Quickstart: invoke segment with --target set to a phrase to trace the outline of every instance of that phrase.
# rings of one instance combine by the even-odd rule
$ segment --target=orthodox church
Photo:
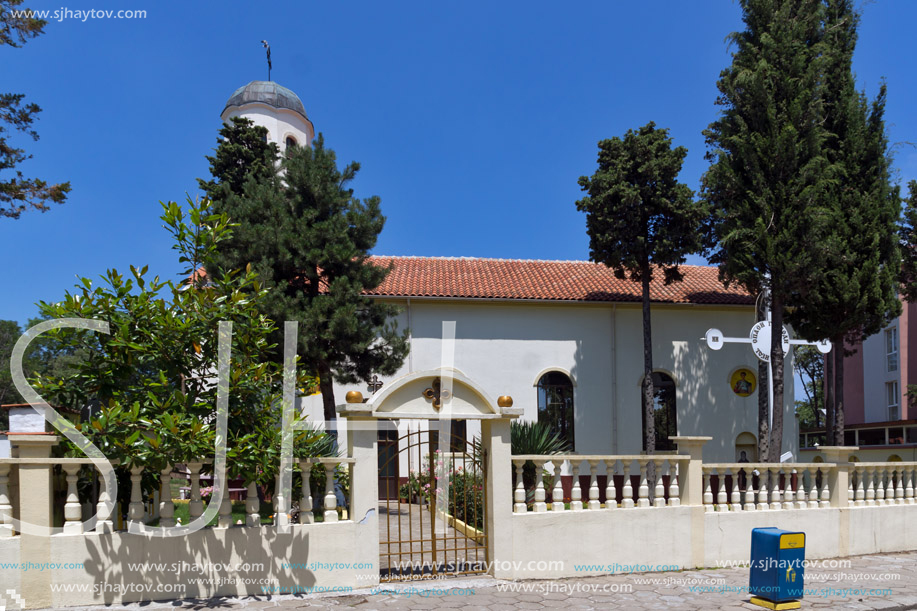
[[[525,420],[547,422],[579,454],[638,454],[643,450],[641,396],[643,352],[641,294],[638,284],[616,278],[610,269],[593,262],[396,256],[376,255],[373,262],[394,267],[392,273],[370,296],[400,306],[398,328],[410,330],[410,351],[400,371],[393,376],[377,376],[365,387],[335,384],[335,397],[340,403],[348,391],[358,390],[368,398],[395,380],[417,372],[435,370],[443,364],[444,322],[454,322],[454,370],[494,395],[510,395]],[[731,337],[747,337],[755,321],[754,297],[737,288],[724,289],[713,267],[683,266],[684,282],[666,286],[656,279],[651,289],[656,401],[657,450],[672,449],[668,436],[712,436],[704,448],[705,461],[756,460],[758,362],[749,346],[733,343],[713,352],[703,338],[712,327]],[[283,150],[292,145],[309,145],[316,132],[298,95],[272,81],[254,81],[232,93],[220,118],[245,117],[268,130],[268,138]],[[798,426],[795,416],[792,377],[786,378],[783,448],[798,456]],[[323,421],[320,397],[303,397],[303,405],[312,420]],[[472,439],[479,422],[458,422],[452,428]],[[414,426],[410,421],[400,420],[399,428]]]

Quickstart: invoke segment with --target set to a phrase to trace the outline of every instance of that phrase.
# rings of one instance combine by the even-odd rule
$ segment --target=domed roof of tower
[[[236,106],[242,106],[249,103],[261,103],[275,108],[291,110],[301,115],[308,121],[304,106],[299,97],[290,90],[272,81],[253,81],[236,90],[228,100],[224,109]]]

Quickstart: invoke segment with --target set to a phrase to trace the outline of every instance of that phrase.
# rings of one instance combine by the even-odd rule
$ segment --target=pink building
[[[917,385],[917,303],[904,303],[902,315],[881,331],[854,347],[856,353],[845,358],[844,379],[845,431],[844,445],[892,451],[905,460],[917,460],[917,406],[909,410],[907,395],[908,385]],[[802,431],[800,446],[809,448],[824,444],[824,434],[818,431]],[[915,351],[914,358],[909,357],[911,348]]]

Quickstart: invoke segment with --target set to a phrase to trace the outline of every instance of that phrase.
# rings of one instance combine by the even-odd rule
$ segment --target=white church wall
[[[715,438],[705,446],[704,451],[709,460],[735,461],[735,441],[739,434],[747,432],[757,437],[757,392],[743,398],[732,391],[730,377],[737,368],[746,368],[757,373],[757,361],[748,344],[728,344],[718,351],[711,351],[702,339],[708,328],[718,328],[728,337],[746,337],[755,320],[751,308],[701,307],[661,305],[653,307],[652,322],[654,368],[671,374],[676,384],[678,435],[708,435]],[[642,421],[640,411],[640,385],[643,373],[642,312],[638,307],[618,306],[617,371],[619,380],[617,398],[619,407],[618,438],[640,440]],[[792,375],[785,379],[783,451],[791,451],[798,460],[798,432],[794,408]],[[621,452],[640,451],[641,447],[621,447]],[[789,358],[785,370],[791,371]]]
[[[406,300],[395,301],[404,308],[396,320],[400,329],[411,328],[411,353],[395,376],[379,376],[383,383],[410,372],[440,367],[441,359],[442,321],[456,321],[455,367],[483,386],[492,396],[511,395],[517,407],[524,407],[524,420],[537,420],[537,395],[535,385],[540,374],[551,369],[569,372],[574,382],[576,453],[639,453],[642,447],[639,385],[643,374],[642,321],[639,304],[555,304],[544,302],[473,302],[411,299],[409,313]],[[701,339],[708,328],[717,327],[728,336],[746,336],[754,322],[751,308],[653,305],[654,365],[675,378],[679,435],[709,435],[715,438],[704,448],[709,460],[734,461],[736,437],[745,431],[757,436],[757,394],[742,398],[731,391],[730,376],[739,366],[757,372],[757,363],[748,345],[731,343],[718,352],[711,351]],[[794,415],[792,379],[786,379],[783,449],[798,454],[798,434]],[[356,389],[368,396],[373,392],[367,385],[335,384],[335,398],[340,404],[346,391]],[[477,424],[469,421],[468,438],[480,434]],[[402,434],[410,424],[401,422]]]

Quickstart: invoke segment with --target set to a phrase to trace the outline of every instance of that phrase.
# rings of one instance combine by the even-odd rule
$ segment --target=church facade
[[[526,420],[548,422],[577,454],[636,454],[643,451],[641,388],[643,372],[643,340],[640,286],[617,278],[606,266],[584,261],[557,261],[375,256],[373,264],[393,267],[388,279],[370,296],[399,306],[398,327],[409,331],[410,353],[394,376],[377,376],[373,383],[362,385],[335,385],[335,399],[342,404],[347,391],[358,390],[368,397],[403,376],[443,367],[444,323],[454,323],[453,368],[495,396],[510,395]],[[652,313],[654,378],[657,388],[656,413],[657,449],[668,450],[667,435],[704,435],[714,437],[704,448],[705,459],[727,461],[756,459],[758,363],[749,346],[735,343],[712,352],[703,339],[708,329],[717,328],[726,336],[746,337],[755,321],[753,297],[737,288],[725,289],[718,280],[716,268],[684,265],[685,282],[664,286],[658,277],[652,284]],[[291,145],[308,145],[315,131],[298,96],[273,82],[255,81],[233,93],[220,118],[244,116],[268,129],[268,138],[283,149]],[[783,449],[798,452],[798,428],[794,413],[792,377],[787,377],[785,391]],[[313,420],[323,421],[320,397],[303,397],[303,406]],[[478,434],[475,422],[455,423],[453,430],[471,439]],[[399,434],[428,423],[400,420]],[[446,341],[452,327],[446,324]]]

